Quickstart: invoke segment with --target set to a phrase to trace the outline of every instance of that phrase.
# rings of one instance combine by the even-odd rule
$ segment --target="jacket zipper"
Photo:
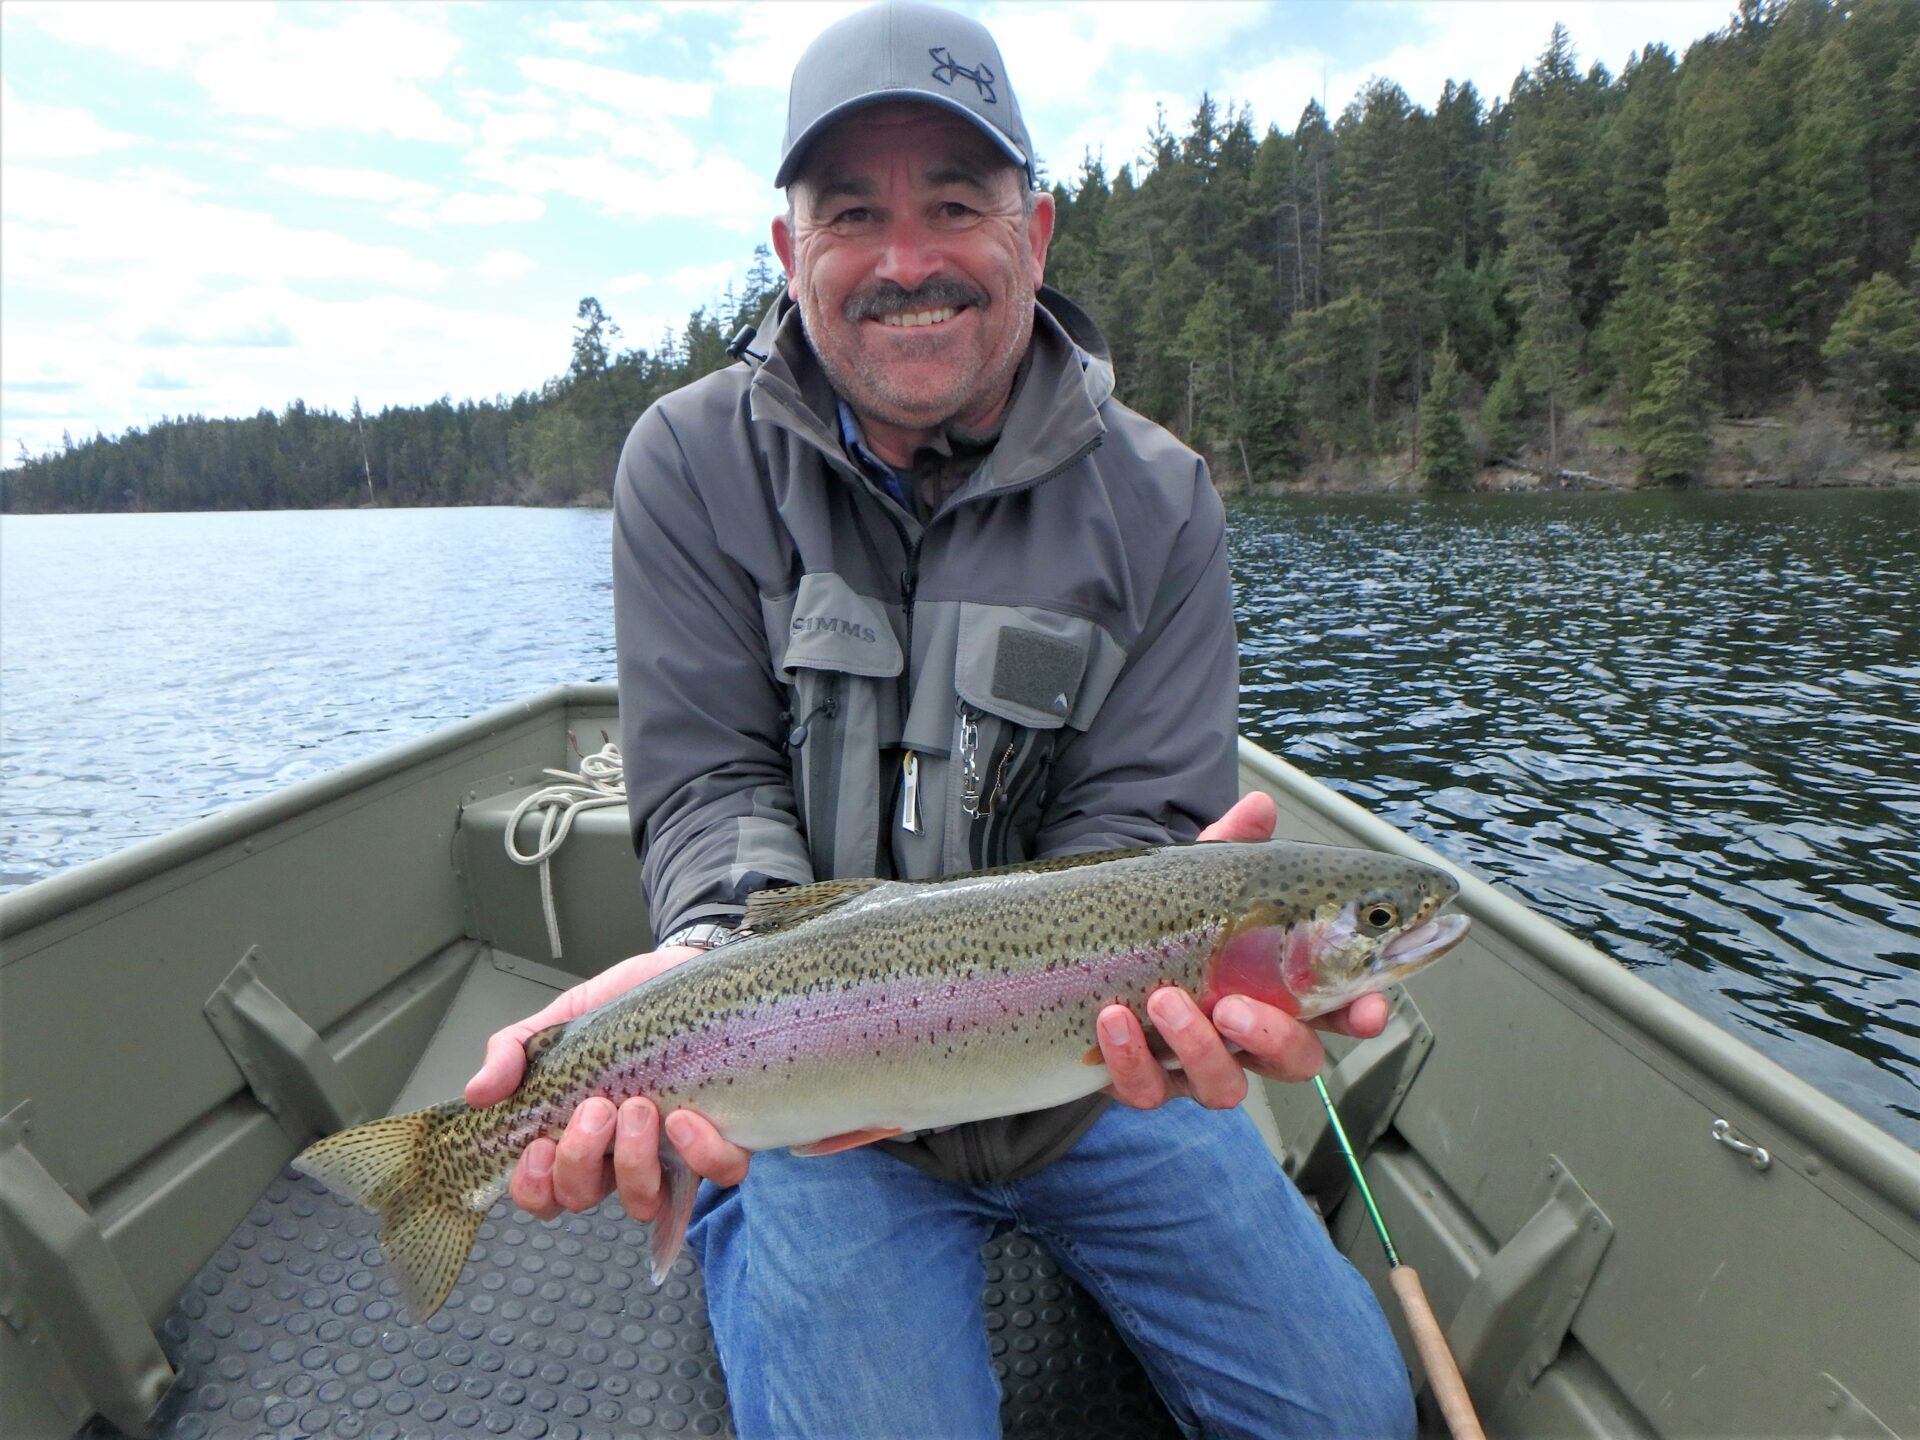
[[[917,590],[919,558],[925,529],[917,536],[896,521],[906,550],[906,563],[899,577],[904,626],[903,668],[897,692],[901,709],[900,724],[904,733],[913,684],[914,599]],[[911,834],[921,831],[919,790],[918,755],[903,751],[903,760],[882,818],[880,835],[888,836],[890,824],[897,823]]]
[[[818,858],[817,863],[830,868],[833,864],[837,842],[837,807],[843,739],[829,727],[814,753],[819,763],[809,765],[807,814],[806,819],[810,848]],[[825,694],[814,710],[818,717],[832,722],[838,715],[843,676],[837,672],[821,672],[826,676]]]

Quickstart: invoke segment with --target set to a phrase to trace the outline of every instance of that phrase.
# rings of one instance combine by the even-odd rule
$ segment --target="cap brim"
[[[922,103],[948,111],[969,121],[993,141],[1006,157],[1032,181],[1031,164],[1015,142],[976,112],[958,101],[915,88],[903,87],[875,91],[842,103],[821,115],[805,129],[789,149],[772,181],[776,188],[784,188],[792,182],[811,145],[835,123],[860,110],[884,103]]]

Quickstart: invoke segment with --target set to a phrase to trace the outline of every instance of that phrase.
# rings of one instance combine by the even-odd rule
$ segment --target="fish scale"
[[[1442,870],[1398,856],[1285,841],[1175,846],[1055,859],[933,881],[832,881],[754,896],[744,923],[752,933],[664,972],[601,1007],[531,1039],[527,1075],[512,1098],[478,1111],[457,1101],[347,1130],[311,1145],[295,1165],[383,1215],[382,1246],[417,1324],[439,1306],[456,1281],[484,1213],[504,1190],[516,1159],[537,1136],[557,1134],[585,1098],[649,1096],[664,1114],[689,1106],[750,1151],[788,1146],[819,1155],[884,1137],[1058,1105],[1102,1089],[1111,1079],[1097,1048],[1096,1016],[1111,1003],[1128,1004],[1147,1026],[1145,1002],[1154,989],[1177,984],[1208,1010],[1225,994],[1245,994],[1305,1018],[1327,1012],[1427,964],[1459,940],[1467,921],[1443,910],[1458,888]],[[650,1258],[663,1274],[679,1250],[697,1180],[661,1137],[663,1215],[655,1223]]]

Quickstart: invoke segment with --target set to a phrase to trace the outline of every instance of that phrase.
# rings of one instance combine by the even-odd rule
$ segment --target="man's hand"
[[[661,1120],[656,1106],[645,1098],[630,1098],[617,1109],[607,1098],[591,1098],[577,1108],[560,1140],[537,1138],[522,1152],[508,1191],[515,1204],[542,1219],[552,1219],[564,1209],[578,1213],[592,1208],[617,1189],[627,1213],[640,1222],[654,1219],[661,1206],[659,1151]],[[699,946],[677,946],[632,957],[559,995],[545,1009],[490,1036],[484,1064],[464,1088],[466,1101],[477,1109],[507,1099],[519,1085],[526,1069],[525,1043],[532,1034],[585,1013],[658,974],[703,952]],[[675,1149],[695,1173],[721,1184],[737,1184],[746,1174],[751,1153],[724,1140],[709,1122],[690,1110],[680,1109],[667,1118],[666,1132]]]
[[[1246,1098],[1246,1070],[1283,1082],[1305,1082],[1318,1073],[1326,1058],[1316,1028],[1362,1039],[1380,1034],[1391,1012],[1384,994],[1366,995],[1340,1010],[1303,1022],[1276,1008],[1242,995],[1220,999],[1210,1021],[1190,994],[1170,986],[1152,993],[1147,1003],[1148,1014],[1181,1063],[1181,1072],[1169,1072],[1149,1050],[1142,1025],[1129,1007],[1115,1003],[1100,1013],[1098,1024],[1100,1050],[1114,1078],[1108,1092],[1132,1108],[1152,1109],[1184,1093],[1211,1108],[1231,1108]],[[1255,791],[1243,797],[1225,816],[1201,833],[1199,840],[1263,841],[1271,838],[1278,817],[1272,798]],[[1227,1049],[1228,1041],[1241,1048],[1237,1055]]]

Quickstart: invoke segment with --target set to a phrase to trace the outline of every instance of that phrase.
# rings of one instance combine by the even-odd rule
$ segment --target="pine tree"
[[[1833,326],[1821,353],[1833,368],[1835,386],[1855,427],[1883,427],[1897,445],[1905,445],[1920,414],[1920,298],[1887,274],[1877,274],[1855,289]]]
[[[1488,391],[1482,405],[1481,426],[1489,457],[1505,459],[1517,456],[1525,443],[1526,389],[1520,378],[1518,359],[1510,359]]]
[[[1429,487],[1438,490],[1464,490],[1470,486],[1474,468],[1461,406],[1463,378],[1450,342],[1443,340],[1433,359],[1427,391],[1421,406],[1421,474]]]
[[[1783,234],[1775,258],[1789,276],[1784,339],[1788,348],[1791,379],[1804,377],[1814,366],[1817,346],[1857,278],[1870,234],[1866,221],[1870,208],[1866,148],[1871,129],[1865,80],[1842,35],[1835,33],[1820,47],[1796,99],[1798,116],[1787,145],[1784,181],[1777,194]]]
[[[1635,398],[1630,411],[1630,427],[1642,472],[1647,478],[1671,484],[1696,477],[1706,458],[1710,444],[1708,359],[1711,342],[1711,318],[1703,297],[1706,287],[1695,268],[1684,259],[1675,265],[1669,280],[1671,298],[1660,321],[1649,359],[1646,385]]]

